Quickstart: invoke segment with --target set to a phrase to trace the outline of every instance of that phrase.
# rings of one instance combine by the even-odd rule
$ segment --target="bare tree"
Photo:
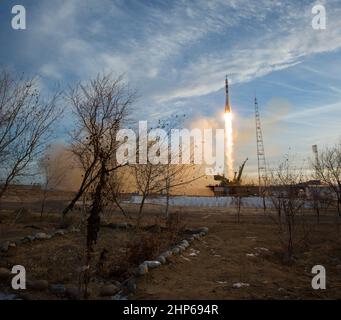
[[[317,222],[318,223],[320,223],[320,220],[321,214],[326,212],[330,206],[332,206],[335,201],[334,196],[331,190],[327,186],[323,185],[313,185],[308,187],[308,193],[309,199],[316,214]]]
[[[288,260],[292,263],[294,256],[294,251],[295,243],[302,239],[306,237],[306,232],[304,231],[303,209],[306,201],[304,193],[300,186],[303,181],[303,171],[294,167],[289,157],[286,157],[284,161],[280,163],[277,169],[272,172],[270,181],[270,197],[274,206],[277,211],[277,222],[279,226],[279,234],[282,242],[285,246]],[[297,221],[301,216],[300,221]],[[298,228],[298,226],[303,227],[303,228]]]
[[[200,173],[201,166],[193,164],[194,163],[188,164],[173,164],[169,163],[162,166],[161,177],[162,175],[164,183],[161,187],[160,192],[166,195],[166,199],[165,216],[167,220],[170,216],[169,212],[170,204],[170,197],[172,193],[182,188],[185,188],[192,183],[202,178],[204,175]]]
[[[322,207],[323,196],[321,190],[318,186],[314,186],[316,187],[309,187],[309,199],[311,200],[312,206],[316,214],[317,223],[320,223],[320,215]]]
[[[63,211],[63,218],[70,211],[85,192],[87,192],[94,182],[100,178],[102,170],[112,172],[122,166],[115,163],[115,155],[120,143],[116,142],[116,134],[123,124],[127,117],[129,108],[133,102],[135,96],[123,82],[122,75],[114,80],[111,75],[98,75],[96,79],[92,80],[89,85],[84,86],[81,83],[69,92],[69,99],[71,103],[77,123],[77,127],[71,136],[71,144],[70,148],[76,159],[82,172],[82,179],[79,187],[74,197]]]
[[[80,84],[70,91],[69,96],[70,101],[73,108],[77,127],[72,136],[71,150],[78,161],[81,169],[83,172],[83,177],[79,189],[74,198],[63,212],[64,217],[68,211],[72,209],[77,201],[85,192],[89,192],[91,196],[91,203],[87,220],[87,250],[86,265],[89,266],[94,245],[97,241],[100,224],[100,215],[103,211],[105,205],[109,176],[116,170],[123,165],[118,163],[115,155],[120,144],[116,139],[117,132],[125,122],[128,116],[129,109],[134,99],[134,95],[123,81],[122,77],[114,78],[110,75],[99,75],[88,84],[84,85]],[[84,276],[85,290],[91,277],[88,271]]]
[[[195,159],[195,145],[191,148],[190,139],[188,144],[179,142],[179,146],[174,146],[170,144],[168,138],[164,142],[168,151],[168,159],[167,163],[161,166],[161,173],[164,183],[159,191],[166,196],[165,215],[166,219],[170,218],[169,211],[170,205],[170,197],[172,193],[191,184],[193,182],[203,177],[204,175],[199,173],[203,166],[195,164],[194,157]],[[182,124],[186,116],[185,114],[181,115],[176,114],[168,119],[159,121],[158,127],[166,131],[168,136],[172,136],[172,129],[182,127]],[[182,163],[185,156],[186,152],[189,157],[190,163]],[[172,159],[179,159],[177,164],[172,163]]]
[[[133,165],[134,174],[137,188],[141,196],[141,201],[139,207],[137,219],[137,226],[139,227],[141,222],[143,210],[144,205],[147,198],[148,197],[153,194],[159,193],[162,188],[163,184],[161,173],[162,172],[161,165],[157,165],[153,164],[149,161],[145,164],[139,164]]]
[[[169,138],[174,127],[179,127],[180,123],[176,114],[173,118],[165,120],[159,120],[156,129],[161,129],[166,135],[162,137],[158,136],[156,140],[148,140],[146,144],[150,150],[157,142],[158,147],[156,154],[157,157],[161,156],[161,153],[166,153],[163,157],[165,161],[155,163],[151,163],[148,155],[147,163],[134,165],[135,178],[138,191],[142,196],[138,214],[138,226],[142,216],[142,212],[145,201],[151,194],[162,194],[166,196],[166,200],[165,215],[167,220],[169,217],[169,204],[171,192],[172,192],[179,188],[184,187],[194,181],[199,179],[203,176],[198,174],[195,169],[201,167],[194,165],[193,157],[194,150],[187,150],[190,158],[190,163],[181,163],[182,157],[183,157],[184,147],[180,142],[178,148],[172,148],[169,142]],[[178,158],[178,163],[172,163],[172,158]],[[190,145],[185,147],[190,149]]]
[[[3,182],[0,187],[0,199],[2,198],[8,187],[11,183],[17,179],[21,179],[32,174],[32,164],[44,150],[48,142],[52,135],[53,126],[55,122],[62,114],[62,110],[57,102],[61,92],[54,93],[49,99],[44,99],[39,90],[36,78],[25,78],[24,76],[16,77],[6,71],[0,71],[0,155],[1,177]]]
[[[337,213],[341,218],[341,140],[340,142],[331,147],[327,147],[321,152],[317,161],[312,164],[313,168],[315,172],[316,178],[327,184],[332,192],[334,193],[336,200]]]
[[[173,164],[169,163],[165,164],[152,164],[149,162],[146,164],[140,164],[134,165],[135,177],[137,188],[141,196],[141,200],[138,215],[138,226],[142,217],[143,207],[147,198],[153,194],[162,194],[166,196],[165,216],[167,220],[170,217],[169,212],[170,194],[180,188],[185,187],[192,182],[196,181],[202,177],[195,172],[195,166],[192,164]]]

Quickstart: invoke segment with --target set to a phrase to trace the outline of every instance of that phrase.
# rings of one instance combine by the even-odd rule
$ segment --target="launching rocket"
[[[226,98],[225,109],[225,113],[230,113],[231,111],[230,101],[229,96],[229,88],[228,79],[226,75],[225,84],[225,88]]]

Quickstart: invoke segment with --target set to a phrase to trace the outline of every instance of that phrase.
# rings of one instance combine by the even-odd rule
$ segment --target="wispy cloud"
[[[159,101],[164,101],[207,94],[221,89],[223,74],[228,73],[234,84],[247,82],[275,71],[281,70],[298,65],[307,57],[316,54],[330,52],[341,48],[341,10],[335,7],[328,17],[328,29],[323,31],[313,30],[311,26],[311,5],[304,7],[303,14],[298,15],[299,8],[289,7],[295,14],[290,11],[282,13],[281,23],[275,28],[262,35],[248,38],[246,42],[242,40],[234,45],[230,45],[227,40],[223,48],[217,52],[204,54],[193,61],[183,69],[177,86],[156,96]]]
[[[329,52],[341,48],[341,9],[337,5],[337,1],[328,1],[328,28],[324,31],[314,31],[311,27],[311,1],[296,1],[276,2],[269,0],[252,1],[244,0],[219,0],[211,1],[201,0],[191,1],[177,0],[170,2],[134,2],[117,0],[113,1],[105,0],[100,2],[93,0],[59,0],[52,2],[37,1],[34,7],[34,14],[26,38],[30,51],[37,51],[36,61],[30,61],[46,79],[70,76],[77,78],[88,78],[98,72],[110,70],[119,73],[125,73],[128,79],[142,88],[144,97],[155,103],[165,103],[173,100],[205,95],[215,92],[222,87],[222,79],[227,72],[232,79],[232,83],[244,83],[273,72],[295,66],[301,62],[305,57],[316,53]]]

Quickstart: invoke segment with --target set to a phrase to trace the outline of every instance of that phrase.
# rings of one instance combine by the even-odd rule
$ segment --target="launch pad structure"
[[[262,194],[264,189],[265,189],[267,182],[267,170],[265,154],[264,148],[263,137],[261,126],[260,114],[259,109],[257,98],[255,97],[254,103],[255,109],[255,113],[256,135],[257,152],[258,172],[259,194]]]
[[[257,155],[258,175],[258,187],[250,186],[245,186],[247,191],[246,193],[256,194],[262,195],[266,189],[267,181],[267,169],[264,146],[261,124],[259,107],[257,97],[255,97],[254,104],[255,116],[256,138]],[[244,194],[242,182],[242,176],[245,165],[248,160],[248,158],[239,166],[239,170],[234,172],[234,176],[232,180],[227,174],[228,170],[225,170],[224,174],[220,175],[215,175],[214,180],[218,182],[216,186],[210,185],[208,186],[213,192],[216,195],[224,195],[235,194],[240,192]],[[229,89],[229,83],[226,75],[225,82],[225,114],[231,114],[231,109]],[[227,167],[227,162],[225,158],[225,164]]]

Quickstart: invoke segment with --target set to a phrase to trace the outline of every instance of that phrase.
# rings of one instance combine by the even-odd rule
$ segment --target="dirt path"
[[[299,254],[299,259],[293,266],[283,265],[282,248],[278,239],[277,228],[263,220],[240,223],[231,222],[221,216],[215,216],[213,221],[206,221],[210,228],[209,234],[201,240],[194,242],[188,250],[181,255],[176,257],[168,264],[152,272],[138,281],[138,289],[133,299],[274,299],[340,298],[341,286],[340,271],[336,270],[336,264],[340,262],[334,250],[332,255],[328,250],[329,246],[333,246],[333,241],[325,239],[324,245],[325,251],[318,247],[313,247]],[[312,275],[310,271],[314,264],[323,264],[328,270],[328,290],[322,291],[316,291],[311,288]],[[235,283],[243,283],[249,285],[241,288],[234,288]]]

